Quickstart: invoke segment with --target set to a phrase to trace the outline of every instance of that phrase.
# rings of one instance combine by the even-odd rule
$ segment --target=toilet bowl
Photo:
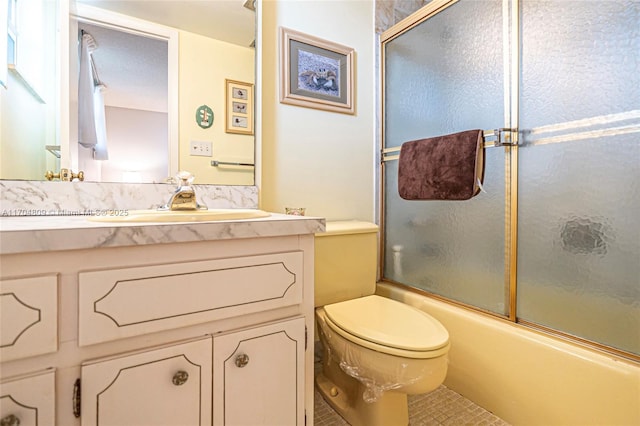
[[[374,295],[325,306],[316,310],[320,340],[323,346],[323,371],[315,378],[318,388],[327,401],[352,425],[387,426],[408,424],[407,394],[427,393],[435,389],[443,382],[447,372],[448,334],[441,324],[425,313],[396,301]]]
[[[321,372],[316,375],[316,385],[324,399],[353,426],[408,426],[407,395],[430,392],[442,384],[446,375],[448,363],[449,338],[447,330],[435,319],[424,312],[403,303],[373,294],[375,281],[377,226],[362,222],[327,222],[327,233],[317,234],[316,247],[316,322],[323,353]]]

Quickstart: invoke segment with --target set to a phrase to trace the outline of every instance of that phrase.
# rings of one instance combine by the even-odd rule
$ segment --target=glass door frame
[[[379,279],[383,282],[464,308],[566,340],[594,349],[635,361],[640,362],[640,356],[612,347],[518,318],[517,313],[518,205],[518,159],[519,93],[521,72],[520,65],[521,46],[520,0],[502,0],[503,21],[504,115],[504,127],[515,131],[506,133],[507,142],[514,144],[504,147],[505,155],[505,204],[504,208],[505,226],[504,280],[506,315],[502,315],[414,287],[387,279],[384,274],[385,244],[385,172],[385,162],[399,159],[399,147],[386,148],[385,143],[385,44],[457,3],[460,0],[434,0],[382,33],[379,42],[379,100],[378,113],[380,118],[378,139],[380,144],[380,169],[378,185],[378,216],[380,220],[379,259]]]

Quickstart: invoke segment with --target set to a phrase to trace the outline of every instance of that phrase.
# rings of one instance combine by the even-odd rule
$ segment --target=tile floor
[[[436,426],[440,425],[461,426],[478,426],[482,425],[501,426],[510,426],[506,422],[453,391],[443,386],[441,386],[429,394],[409,396],[409,414],[410,426]],[[316,389],[315,396],[315,405],[314,422],[315,426],[348,426],[349,424],[330,407]]]
[[[498,417],[455,392],[442,385],[431,393],[419,395],[412,395],[408,396],[409,414],[409,426],[511,426]],[[314,426],[350,426],[343,418],[333,410],[316,389],[314,397]],[[322,347],[320,342],[316,342],[314,350],[314,373],[319,373],[322,368]]]

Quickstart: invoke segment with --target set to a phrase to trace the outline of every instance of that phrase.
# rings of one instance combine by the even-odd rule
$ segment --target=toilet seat
[[[431,358],[447,354],[449,347],[449,336],[447,330],[435,319],[424,312],[403,303],[375,295],[373,295],[327,305],[323,308],[326,314],[325,319],[329,327],[344,338],[367,348],[392,355],[413,358]]]

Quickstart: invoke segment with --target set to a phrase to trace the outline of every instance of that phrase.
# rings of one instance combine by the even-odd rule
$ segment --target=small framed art
[[[253,135],[254,133],[253,119],[254,101],[253,84],[232,80],[226,79],[226,119],[225,132],[230,133]]]
[[[354,49],[332,42],[281,27],[281,90],[280,99],[282,103],[349,114],[355,114],[354,93]]]

